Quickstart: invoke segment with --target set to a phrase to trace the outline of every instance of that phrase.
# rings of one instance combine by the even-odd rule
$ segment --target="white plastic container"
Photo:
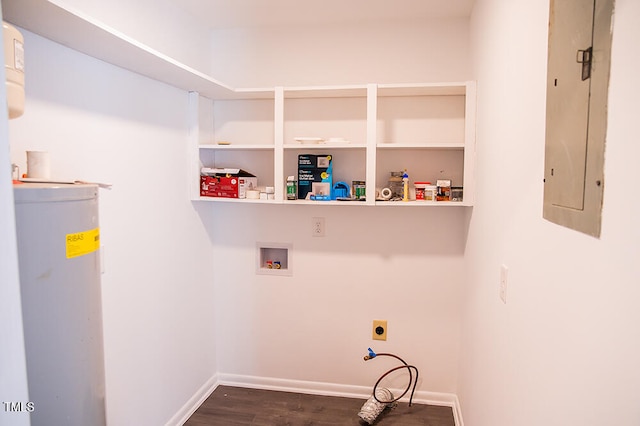
[[[414,185],[415,187],[416,201],[435,201],[436,191],[437,189],[435,185],[431,185],[431,182],[415,182]]]
[[[49,153],[46,151],[27,151],[27,177],[34,179],[51,180],[50,166],[50,162]]]

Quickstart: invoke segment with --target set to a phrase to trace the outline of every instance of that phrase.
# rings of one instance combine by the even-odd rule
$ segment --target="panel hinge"
[[[592,47],[587,48],[589,49],[583,50],[577,50],[576,57],[576,62],[581,63],[582,67],[581,77],[583,81],[590,78],[591,74],[592,52]]]

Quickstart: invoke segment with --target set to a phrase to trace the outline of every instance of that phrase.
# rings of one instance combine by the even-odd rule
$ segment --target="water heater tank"
[[[3,31],[5,62],[6,84],[9,119],[18,117],[22,115],[24,111],[25,96],[24,85],[25,80],[24,71],[24,40],[22,34],[13,26],[3,21]]]

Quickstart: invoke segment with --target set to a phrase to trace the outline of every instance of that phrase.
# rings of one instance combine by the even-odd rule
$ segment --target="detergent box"
[[[200,195],[203,196],[229,198],[246,198],[246,190],[257,188],[257,177],[241,169],[214,169],[204,168],[201,170]]]
[[[319,155],[313,154],[300,154],[298,157],[298,199],[311,199],[311,195],[318,199],[331,199],[333,164],[332,155],[328,154]]]

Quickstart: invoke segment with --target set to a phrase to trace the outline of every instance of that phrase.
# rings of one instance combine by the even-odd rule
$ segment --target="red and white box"
[[[246,198],[246,190],[257,188],[257,177],[241,169],[218,169],[204,168],[201,170],[200,183],[200,196],[227,198],[236,198],[241,199]]]

